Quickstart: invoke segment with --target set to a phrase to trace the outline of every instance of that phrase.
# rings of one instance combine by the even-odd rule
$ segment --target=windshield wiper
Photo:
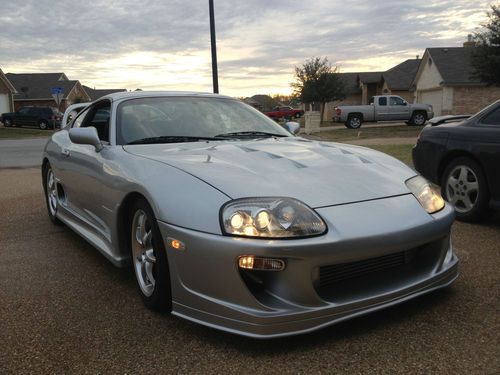
[[[241,138],[272,137],[287,137],[287,135],[271,133],[267,132],[257,131],[239,131],[237,132],[232,132],[220,134],[215,136],[215,137],[236,138]]]
[[[228,138],[219,136],[211,137],[186,136],[158,136],[156,137],[152,137],[144,138],[132,141],[126,144],[128,145],[139,144],[169,143],[195,142],[206,140],[223,140]]]

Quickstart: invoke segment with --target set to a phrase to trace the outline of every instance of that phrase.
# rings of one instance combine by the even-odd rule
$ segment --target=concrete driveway
[[[137,291],[132,269],[116,269],[97,251],[66,227],[54,227],[47,217],[39,168],[0,170],[0,201],[2,224],[0,228],[0,374],[34,373],[39,374],[181,373],[218,374],[274,373],[415,374],[500,374],[499,320],[500,282],[499,246],[500,242],[500,214],[481,225],[454,223],[453,242],[460,260],[460,276],[452,287],[382,311],[349,321],[311,334],[278,340],[260,341],[240,337],[206,328],[178,318],[150,311],[144,307]]]

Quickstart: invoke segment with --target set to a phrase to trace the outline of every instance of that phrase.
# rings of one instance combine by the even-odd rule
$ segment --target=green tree
[[[475,34],[474,36],[475,48],[472,49],[472,64],[475,69],[475,76],[479,78],[483,81],[489,84],[500,86],[500,4],[491,6],[491,11],[487,13],[489,20],[484,26],[483,24],[484,30]]]
[[[345,86],[338,73],[336,67],[332,67],[327,58],[313,57],[307,60],[301,67],[295,67],[295,81],[291,84],[294,89],[294,95],[300,99],[304,103],[320,102],[321,106],[321,122],[322,122],[327,101],[328,102],[345,99],[346,95]]]

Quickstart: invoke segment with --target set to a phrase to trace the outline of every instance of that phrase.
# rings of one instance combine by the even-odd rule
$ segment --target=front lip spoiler
[[[272,339],[313,332],[344,321],[378,311],[449,286],[459,277],[458,268],[458,259],[454,256],[451,266],[444,271],[425,281],[415,286],[393,293],[382,301],[370,304],[365,307],[358,307],[349,311],[335,312],[336,308],[329,308],[321,317],[307,317],[308,313],[305,313],[303,319],[288,320],[284,318],[283,322],[271,324],[248,322],[224,317],[198,310],[173,301],[173,309],[172,314],[190,321],[230,333],[257,339]],[[235,324],[244,326],[249,330],[229,328]],[[309,326],[306,328],[292,328],[289,326]],[[282,332],[271,333],[282,328]],[[267,329],[270,333],[264,333]]]

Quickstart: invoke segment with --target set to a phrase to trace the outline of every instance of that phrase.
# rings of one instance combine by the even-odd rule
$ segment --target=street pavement
[[[217,331],[167,315],[149,311],[143,305],[137,291],[132,269],[116,269],[96,250],[67,228],[52,225],[47,216],[43,195],[39,168],[0,170],[0,205],[2,224],[0,228],[0,374],[160,373],[237,374],[257,373],[436,374],[500,374],[499,318],[500,302],[500,214],[493,215],[482,225],[455,223],[453,229],[453,242],[461,261],[459,278],[451,287],[400,305],[309,334],[276,340],[258,341]]]
[[[42,158],[43,149],[49,137],[41,137],[39,138],[15,139],[6,139],[0,140],[0,168],[13,168],[26,167],[41,166]]]

